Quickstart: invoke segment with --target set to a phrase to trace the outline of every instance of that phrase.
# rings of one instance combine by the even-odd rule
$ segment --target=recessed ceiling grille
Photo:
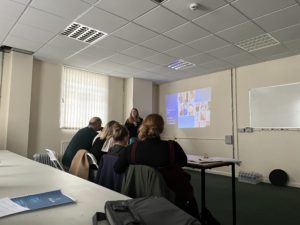
[[[177,59],[179,60],[172,61],[168,66],[168,68],[170,68],[176,70],[183,70],[194,66],[196,65],[190,62],[185,61],[181,59]]]
[[[267,33],[249,39],[238,42],[236,45],[237,46],[249,52],[251,52],[277,45],[281,42],[277,41],[274,37]]]
[[[68,26],[61,34],[68,37],[84,42],[91,44],[103,38],[107,35],[106,33],[93,28],[74,22]]]

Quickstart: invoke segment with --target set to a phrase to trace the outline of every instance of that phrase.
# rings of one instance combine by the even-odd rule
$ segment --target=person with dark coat
[[[125,148],[127,146],[129,134],[127,128],[119,123],[115,123],[112,127],[112,136],[113,146],[108,150],[107,154],[103,155],[100,161],[99,166],[99,167],[96,179],[96,183],[115,191],[120,192],[121,190],[122,183],[124,174],[120,174],[115,172],[114,169],[114,165],[118,158],[118,156]]]
[[[94,117],[90,119],[89,124],[87,127],[81,129],[74,135],[65,151],[62,159],[62,163],[67,171],[70,167],[72,161],[74,157],[78,150],[83,149],[87,150],[88,151],[91,149],[93,140],[96,135],[98,134],[97,131],[99,131],[103,128],[101,127],[102,123],[101,119],[98,117]]]
[[[187,157],[180,145],[174,141],[165,141],[160,139],[160,135],[163,131],[164,127],[164,119],[158,114],[149,114],[144,120],[140,127],[138,136],[139,140],[128,146],[125,150],[121,152],[118,159],[115,164],[114,169],[117,173],[121,173],[125,172],[128,166],[132,164],[146,165],[155,168],[162,173],[163,176],[170,189],[174,191],[176,196],[175,204],[193,216],[199,219],[198,207],[193,194],[193,189],[189,180],[189,175],[185,173],[181,167],[186,166],[187,164]]]

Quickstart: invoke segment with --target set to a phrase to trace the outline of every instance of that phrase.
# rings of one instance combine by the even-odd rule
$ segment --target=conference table
[[[233,159],[225,158],[218,157],[206,158],[202,156],[192,155],[187,155],[188,157],[188,163],[187,167],[199,169],[201,170],[201,211],[202,213],[201,218],[202,222],[206,220],[207,215],[206,214],[206,199],[205,188],[206,184],[205,180],[205,171],[208,169],[227,166],[231,166],[231,177],[232,183],[231,181],[232,193],[232,225],[236,225],[236,203],[235,172],[235,166],[236,164],[240,165],[241,161]]]
[[[33,211],[16,214],[0,218],[0,225],[15,225],[19,224],[26,225],[57,225],[61,224],[68,225],[84,225],[92,224],[92,218],[96,211],[104,212],[104,205],[107,200],[122,200],[129,199],[128,197],[88,181],[51,167],[34,161],[6,150],[0,150],[0,198],[9,197],[16,197],[50,191],[60,189],[66,194],[77,201],[73,204],[69,204]]]

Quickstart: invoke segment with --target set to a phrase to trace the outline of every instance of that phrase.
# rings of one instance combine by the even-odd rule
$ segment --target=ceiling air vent
[[[245,40],[241,41],[235,44],[237,46],[249,52],[251,52],[277,45],[281,43],[269,34],[267,33]]]
[[[190,62],[185,61],[181,59],[177,59],[179,60],[172,61],[168,66],[168,68],[170,68],[176,70],[183,70],[194,66],[196,65]]]
[[[74,22],[68,26],[61,34],[68,37],[87,43],[91,44],[103,38],[107,35],[106,33],[93,28]]]

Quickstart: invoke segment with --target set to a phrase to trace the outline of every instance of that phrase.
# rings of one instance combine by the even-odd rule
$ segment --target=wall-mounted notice
[[[300,128],[300,83],[294,83],[290,84],[260,88],[251,89],[249,93],[250,115],[250,126],[256,128]]]
[[[210,115],[211,93],[211,88],[200,88],[202,89],[197,89],[166,95],[166,124],[172,124],[177,125],[178,128],[202,128],[206,127],[210,125]]]

